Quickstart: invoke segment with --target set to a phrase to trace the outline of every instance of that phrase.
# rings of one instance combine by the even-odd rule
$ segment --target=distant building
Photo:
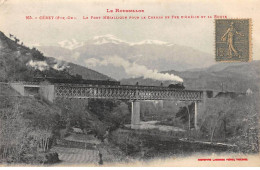
[[[248,96],[253,94],[253,92],[249,87],[246,91],[246,95]]]
[[[231,98],[235,98],[238,97],[238,93],[232,92],[220,92],[214,97],[217,98],[222,98],[220,97],[229,98],[227,97]]]
[[[251,94],[247,94],[247,90],[246,93],[238,92],[220,92],[214,97],[217,98],[223,97],[228,98],[233,98],[242,97],[246,95],[251,95],[252,94],[252,90],[251,93],[249,92]]]

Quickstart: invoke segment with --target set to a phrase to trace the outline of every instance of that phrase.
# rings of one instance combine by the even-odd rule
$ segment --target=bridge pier
[[[48,85],[43,84],[45,85],[40,85],[40,91],[41,97],[42,95],[44,99],[48,100],[48,101],[53,103],[55,99],[55,90],[54,85],[52,85],[46,84]]]
[[[201,114],[205,112],[206,105],[207,99],[207,92],[205,91],[203,91],[202,97],[202,101],[194,101],[194,126],[197,131],[199,128],[198,124],[198,120],[199,114]]]
[[[198,129],[198,103],[196,100],[194,103],[194,126],[197,131]]]
[[[140,101],[132,101],[131,117],[131,128],[134,129],[138,129],[140,126]]]

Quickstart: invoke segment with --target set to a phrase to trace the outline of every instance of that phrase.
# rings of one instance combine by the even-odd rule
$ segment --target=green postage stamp
[[[252,60],[251,34],[251,19],[216,19],[215,22],[215,56],[216,61],[221,62],[248,62]]]

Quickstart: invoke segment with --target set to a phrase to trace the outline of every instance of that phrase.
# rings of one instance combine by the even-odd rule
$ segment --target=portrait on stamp
[[[249,19],[216,19],[215,22],[215,57],[216,61],[225,62],[235,62],[233,61],[240,62],[246,62],[251,61],[251,20]]]

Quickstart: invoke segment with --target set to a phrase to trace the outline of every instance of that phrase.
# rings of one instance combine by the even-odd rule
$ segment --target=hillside
[[[44,56],[40,51],[35,48],[31,49],[19,43],[19,40],[12,39],[7,37],[4,33],[0,32],[0,81],[12,81],[30,80],[34,77],[41,77],[45,76],[49,77],[66,78],[75,78],[76,75],[82,75],[82,78],[87,79],[103,80],[112,79],[107,76],[90,69],[71,63]]]
[[[212,66],[205,69],[200,69],[180,72],[172,70],[163,72],[164,73],[171,73],[179,76],[184,79],[184,84],[187,89],[203,89],[222,90],[222,83],[223,85],[223,90],[232,91],[240,91],[245,92],[249,87],[254,91],[259,91],[260,77],[260,61],[253,61],[249,63],[220,63]],[[146,79],[140,78],[122,79],[121,82],[123,84],[134,84],[138,81],[140,85],[160,85],[161,82],[156,80]],[[164,82],[165,87],[172,82]]]
[[[66,137],[73,133],[72,129],[76,127],[89,132],[95,133],[98,137],[103,135],[106,128],[110,124],[104,121],[100,121],[98,115],[92,112],[86,107],[87,103],[85,100],[61,100],[54,104],[52,103],[46,102],[39,97],[31,97],[21,96],[17,93],[6,83],[0,83],[0,144],[1,152],[0,163],[17,163],[38,164],[55,162],[52,157],[49,156],[53,151],[49,149],[57,146],[52,142],[57,139],[63,139],[65,133]],[[42,141],[46,142],[47,150],[43,151],[43,145],[39,145]],[[3,150],[7,150],[7,154],[3,154]],[[82,134],[83,136],[87,136],[86,134]],[[10,153],[10,150],[15,151]]]

